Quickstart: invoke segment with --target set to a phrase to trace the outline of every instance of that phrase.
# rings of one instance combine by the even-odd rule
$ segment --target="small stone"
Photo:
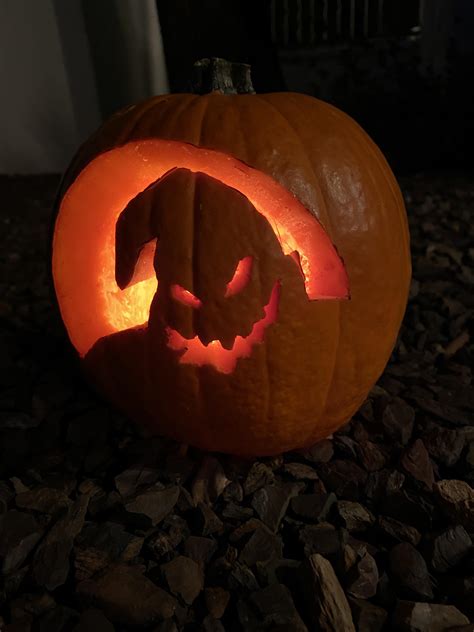
[[[66,582],[70,567],[69,559],[73,546],[74,540],[81,530],[83,526],[89,500],[88,496],[84,495],[79,497],[77,501],[69,507],[67,514],[56,522],[38,547],[32,565],[32,573],[37,585],[44,586],[49,590],[53,590]]]
[[[158,560],[164,556],[172,555],[182,541],[189,532],[189,529],[183,530],[178,527],[175,528],[171,527],[168,533],[160,530],[152,534],[148,540],[146,546],[152,555],[154,559]]]
[[[389,517],[379,516],[378,524],[383,533],[400,542],[407,542],[416,547],[419,543],[421,539],[421,535],[416,528]]]
[[[434,539],[433,544],[433,550],[431,562],[433,569],[438,572],[443,573],[454,567],[470,552],[472,545],[472,541],[469,535],[463,527],[459,525],[458,526],[449,528]]]
[[[394,397],[386,407],[383,413],[382,421],[386,435],[391,440],[406,445],[411,438],[413,430],[415,415],[415,410],[402,399],[398,397]]]
[[[435,497],[437,497],[440,506],[449,519],[453,520],[453,518],[461,523],[469,531],[474,530],[474,489],[466,482],[458,480],[443,480],[435,483],[434,488]]]
[[[5,430],[9,429],[16,430],[22,430],[22,431],[37,427],[41,423],[41,419],[36,419],[27,413],[20,411],[0,411],[0,430]]]
[[[252,506],[262,521],[272,530],[276,532],[282,519],[286,512],[291,499],[298,494],[303,485],[296,483],[286,483],[277,485],[268,485],[258,490],[254,495],[252,501]]]
[[[217,619],[216,619],[209,614],[203,619],[202,628],[203,632],[225,632],[225,629],[222,623]]]
[[[202,566],[205,566],[210,560],[216,551],[217,549],[217,543],[215,540],[208,538],[196,536],[189,536],[184,544],[184,551],[187,556]]]
[[[321,521],[326,520],[332,507],[337,500],[336,496],[332,493],[328,494],[301,494],[291,499],[291,510],[297,515],[303,518],[313,521]]]
[[[318,479],[313,482],[313,484],[311,488],[313,493],[317,494],[321,496],[327,494],[327,490],[323,482],[319,479]]]
[[[206,588],[204,594],[206,606],[209,613],[214,619],[220,619],[224,614],[230,599],[230,593],[221,587],[218,586]]]
[[[200,503],[198,507],[199,515],[201,526],[201,532],[203,536],[222,533],[224,527],[223,523],[217,515],[209,505],[205,503]]]
[[[72,504],[64,492],[57,489],[45,487],[39,487],[34,489],[18,494],[15,499],[16,506],[21,509],[35,510],[42,513],[53,514],[63,510]]]
[[[220,496],[230,481],[226,476],[222,466],[218,459],[212,456],[207,455],[203,459],[200,467],[192,484],[192,496],[195,503],[197,504],[201,502],[212,503]]]
[[[358,455],[357,450],[357,442],[349,436],[343,435],[337,435],[334,439],[334,445],[337,453],[339,457],[352,459],[356,460]]]
[[[428,490],[432,490],[434,482],[434,476],[433,467],[423,441],[421,439],[417,439],[409,448],[407,448],[402,456],[401,464],[406,473],[410,474],[414,478],[425,485]]]
[[[304,527],[300,532],[299,537],[304,546],[304,551],[306,557],[316,553],[320,554],[326,557],[336,554],[341,550],[341,534],[334,526],[328,523],[322,523],[317,525],[309,525]]]
[[[437,461],[449,467],[453,467],[458,462],[465,444],[464,435],[456,430],[433,424],[431,428],[423,437],[423,441],[430,455]]]
[[[109,557],[106,552],[92,548],[79,548],[75,550],[74,560],[75,576],[76,581],[79,582],[90,577],[99,571],[104,569],[109,563]]]
[[[457,627],[469,624],[468,618],[464,615],[455,607],[451,605],[447,605],[427,603],[420,603],[409,601],[398,601],[393,616],[392,623],[394,630],[401,632],[446,632],[452,629],[456,631]]]
[[[120,555],[120,560],[126,562],[133,561],[140,553],[142,549],[144,542],[144,538],[139,536],[134,536],[130,535],[129,541],[123,550]]]
[[[368,472],[372,472],[380,470],[387,464],[387,456],[376,444],[370,441],[356,443],[356,449],[357,455],[362,465]]]
[[[236,561],[232,566],[228,579],[228,583],[229,589],[233,591],[243,589],[250,591],[258,590],[259,586],[254,574],[246,565],[238,561]]]
[[[302,453],[303,458],[314,463],[326,463],[331,460],[334,454],[334,449],[332,441],[328,439],[324,439],[311,447],[311,448],[303,450]]]
[[[307,629],[302,620],[295,606],[290,592],[287,587],[282,584],[273,584],[255,592],[251,596],[251,600],[259,613],[263,620],[263,629],[267,629],[271,625],[273,630],[278,625],[278,629],[286,629],[295,632],[307,632]],[[282,628],[280,626],[286,626]]]
[[[149,579],[142,574],[143,567],[122,564],[110,565],[106,570],[92,578],[78,584],[77,591],[80,598],[87,603],[93,603],[102,610],[108,619],[115,623],[132,626],[144,625],[172,617],[177,606],[176,599],[157,586]]]
[[[241,506],[233,502],[228,502],[224,508],[221,513],[223,518],[230,520],[244,521],[252,517],[254,512],[251,508]]]
[[[138,488],[154,484],[158,479],[158,474],[157,470],[149,467],[138,465],[125,470],[115,477],[114,481],[117,489],[121,496],[124,498],[128,497],[135,493]]]
[[[336,504],[337,513],[342,522],[343,526],[350,532],[361,532],[373,525],[375,521],[374,517],[364,506],[359,503],[350,501],[338,501]]]
[[[204,582],[202,570],[199,564],[190,558],[185,556],[180,555],[161,567],[163,571],[170,589],[173,594],[181,596],[188,605],[191,605],[203,589]]]
[[[397,470],[389,470],[385,469],[380,471],[370,473],[368,477],[367,484],[365,490],[366,496],[371,500],[378,501],[398,492],[402,489],[405,481],[405,475]]]
[[[265,486],[273,482],[274,478],[274,472],[266,464],[259,462],[255,462],[251,467],[248,473],[243,486],[245,496],[253,493]]]
[[[283,472],[287,474],[293,478],[297,480],[318,480],[318,475],[314,468],[306,464],[296,462],[294,463],[288,463],[283,466]]]
[[[249,566],[252,566],[258,562],[264,562],[273,558],[277,558],[281,557],[283,548],[282,542],[280,537],[262,527],[258,527],[253,533],[251,537],[245,545],[239,557],[240,561]]]
[[[229,535],[229,540],[231,543],[235,543],[239,541],[242,537],[252,533],[258,528],[261,527],[269,533],[273,533],[262,521],[257,518],[252,517],[244,523],[235,528]]]
[[[139,495],[128,501],[125,505],[127,512],[134,514],[138,514],[146,519],[148,524],[154,526],[158,525],[173,509],[178,499],[180,489],[176,486],[165,489],[151,489]]]
[[[92,608],[84,610],[81,614],[79,621],[72,632],[114,632],[115,630],[113,625],[99,609]]]
[[[123,525],[113,522],[102,522],[100,523],[87,523],[84,527],[79,535],[76,539],[76,551],[81,548],[88,549],[94,549],[105,554],[110,561],[116,561],[120,558],[124,559],[130,557],[135,549],[140,549],[143,542],[143,537],[136,536],[126,531]]]
[[[274,557],[265,562],[256,562],[256,568],[258,577],[262,585],[281,583],[293,589],[294,587],[297,591],[298,578],[300,573],[301,562],[298,560]]]
[[[318,554],[313,554],[302,566],[302,582],[301,587],[304,593],[308,614],[314,628],[323,632],[333,632],[338,631],[355,632],[351,610],[347,599],[330,562]]]
[[[342,554],[339,558],[339,566],[338,570],[339,574],[346,575],[350,570],[357,562],[361,555],[365,554],[367,549],[363,548],[360,552],[357,548],[352,547],[349,543],[344,543],[342,547]]]
[[[341,530],[342,534],[343,543],[350,546],[354,549],[359,557],[362,557],[367,550],[372,556],[376,556],[380,553],[380,549],[370,543],[356,538],[350,534],[348,534],[345,530]]]
[[[177,503],[175,507],[177,511],[182,512],[180,513],[185,513],[192,510],[196,508],[196,506],[189,491],[185,488],[181,487]]]
[[[417,549],[407,542],[398,544],[391,549],[389,559],[391,573],[397,580],[402,589],[411,595],[415,595],[425,599],[433,599],[433,593],[431,581],[425,560],[417,550]]]
[[[146,547],[154,560],[161,560],[162,557],[172,557],[175,549],[172,540],[167,533],[161,531],[153,534],[147,541]]]
[[[367,472],[361,468],[355,463],[349,460],[334,460],[324,464],[321,468],[320,475],[328,490],[333,492],[340,498],[351,500],[358,500],[361,492],[367,480]]]
[[[10,478],[10,481],[14,489],[14,490],[17,495],[26,492],[30,491],[28,486],[24,485],[24,484],[20,478],[14,476]]]
[[[353,616],[354,622],[358,632],[381,632],[383,629],[387,620],[388,615],[386,610],[369,602],[364,599],[349,598],[349,601]]]
[[[238,503],[242,501],[244,496],[242,485],[237,481],[231,481],[225,488],[222,495],[224,500],[230,502],[234,502]]]
[[[377,565],[374,558],[366,551],[362,556],[351,568],[347,576],[346,592],[353,597],[363,599],[369,599],[376,595],[379,576]]]
[[[12,510],[0,515],[0,558],[2,565],[2,573],[8,574],[20,567],[41,538],[43,532],[42,528],[32,515],[14,510]]]

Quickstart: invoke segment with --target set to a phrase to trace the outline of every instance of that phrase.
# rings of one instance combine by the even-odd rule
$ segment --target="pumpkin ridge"
[[[326,217],[329,228],[327,232],[328,227],[324,226],[319,216],[318,220],[329,235],[333,244],[333,232],[329,212],[328,214],[326,201],[323,190],[319,186],[317,176],[312,162],[307,154],[306,147],[298,132],[290,122],[285,114],[273,103],[264,97],[268,95],[256,95],[279,114],[297,139],[308,164],[313,177],[314,188],[319,190],[320,196],[325,204]],[[338,359],[341,323],[341,306],[337,302],[337,318],[333,319],[336,321],[335,344],[332,365],[325,395],[322,400],[324,402],[321,406],[318,416],[318,421],[324,414],[333,384]],[[291,101],[296,105],[295,109],[301,112],[301,110],[295,102],[297,99]],[[305,443],[310,440],[307,436]]]

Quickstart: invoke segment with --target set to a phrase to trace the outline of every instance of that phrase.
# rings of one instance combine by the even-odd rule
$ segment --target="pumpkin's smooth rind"
[[[174,393],[169,392],[170,385],[150,384],[161,399],[170,401],[164,414],[151,415],[141,410],[139,401],[128,398],[122,389],[105,386],[115,374],[120,385],[125,381],[116,358],[113,365],[104,355],[86,363],[91,380],[120,407],[137,420],[145,421],[155,431],[206,449],[257,455],[271,454],[311,444],[337,429],[353,415],[383,370],[393,348],[406,305],[410,281],[409,234],[403,200],[394,176],[378,148],[355,122],[337,109],[312,97],[288,93],[261,95],[224,95],[213,93],[205,96],[177,95],[157,97],[122,111],[106,122],[78,153],[63,183],[62,195],[81,171],[96,155],[132,140],[159,138],[186,142],[224,152],[271,176],[290,191],[319,219],[343,258],[349,275],[351,301],[326,302],[312,327],[327,331],[328,343],[314,350],[318,366],[327,377],[324,387],[309,376],[292,384],[283,397],[265,376],[248,374],[248,390],[242,407],[223,376],[212,380],[212,389],[220,389],[218,419],[210,420],[207,411],[212,409],[212,401],[196,402],[195,412],[180,421],[178,406],[173,410],[172,400],[182,398],[192,402],[193,394],[183,394],[186,382]],[[258,399],[279,401],[271,418],[264,420],[252,412]],[[314,402],[302,417],[299,401]],[[122,352],[133,356],[133,343],[129,339]],[[298,349],[293,355],[296,368],[298,363]],[[245,382],[239,382],[239,390],[246,388]],[[272,347],[272,354],[279,354],[278,348]],[[144,391],[142,401],[148,400]]]

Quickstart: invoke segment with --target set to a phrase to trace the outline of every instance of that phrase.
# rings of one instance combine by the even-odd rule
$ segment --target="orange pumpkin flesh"
[[[406,304],[410,275],[409,244],[406,217],[398,186],[380,152],[353,121],[331,106],[301,94],[229,95],[214,93],[206,96],[178,95],[155,98],[116,115],[81,149],[65,181],[53,242],[53,272],[60,309],[71,339],[97,387],[133,418],[158,432],[204,448],[243,454],[271,454],[308,445],[334,431],[354,413],[383,369],[393,347]],[[145,243],[122,248],[121,261],[132,261],[125,284],[118,285],[120,262],[116,259],[115,236],[118,218],[125,209],[136,210],[137,234],[144,207],[156,208],[159,186],[147,188],[172,169],[187,171],[188,182],[161,195],[174,205],[175,225],[183,221],[182,248],[197,236],[186,219],[198,201],[210,208],[205,243],[218,243],[212,248],[214,269],[227,268],[220,279],[220,300],[204,295],[212,276],[201,282],[194,266],[175,256],[157,234]],[[253,244],[252,265],[263,269],[267,291],[239,304],[248,287],[226,297],[226,289],[239,262],[252,254],[247,252],[234,253],[235,236],[224,208],[234,208],[231,214],[243,235]],[[174,283],[203,303],[198,310],[173,299],[171,288]],[[267,261],[253,231],[255,214],[264,222],[260,228],[272,255]],[[162,247],[167,256],[163,276],[168,298],[160,297],[161,268],[157,263]],[[321,300],[347,297],[347,275],[331,243],[343,258],[350,282],[351,301]],[[233,307],[227,327],[218,313],[227,300]],[[240,338],[246,349],[229,360]],[[208,178],[196,195],[199,173]],[[213,347],[217,360],[210,363],[208,353]],[[207,266],[205,254],[201,254],[200,266]]]

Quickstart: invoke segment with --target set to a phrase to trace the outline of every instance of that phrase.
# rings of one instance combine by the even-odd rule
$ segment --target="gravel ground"
[[[93,394],[83,380],[56,313],[48,284],[48,236],[57,177],[0,177],[0,583],[0,629],[10,632],[121,631],[138,629],[168,632],[181,630],[302,632],[315,630],[345,632],[474,630],[474,489],[474,393],[472,386],[474,287],[474,183],[470,174],[427,174],[402,180],[411,226],[413,265],[411,296],[398,345],[385,372],[354,419],[338,433],[307,451],[252,462],[198,452],[158,438],[149,440]]]

